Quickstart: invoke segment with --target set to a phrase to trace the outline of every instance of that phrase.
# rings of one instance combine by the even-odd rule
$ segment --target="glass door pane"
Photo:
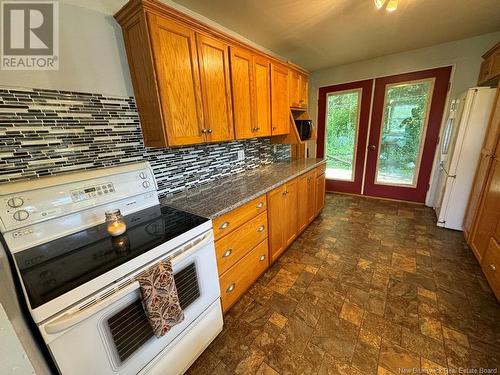
[[[352,90],[332,93],[327,94],[326,125],[326,150],[325,154],[327,161],[326,178],[333,180],[354,181],[355,177],[356,151],[358,129],[359,127],[359,116],[361,93],[361,89]]]
[[[376,184],[407,186],[416,186],[421,159],[424,140],[427,127],[429,110],[434,84],[434,78],[430,79],[387,85],[385,91],[382,127],[380,135],[377,161]]]

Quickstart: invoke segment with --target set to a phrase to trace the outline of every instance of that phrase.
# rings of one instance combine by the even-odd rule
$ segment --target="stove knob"
[[[145,172],[141,172],[139,175],[139,176],[141,179],[145,179],[147,178],[147,174]]]
[[[29,218],[29,212],[25,210],[18,210],[20,211],[16,211],[13,215],[13,218],[18,221],[23,221]]]
[[[143,187],[145,188],[149,188],[150,186],[150,182],[148,181],[144,181],[142,184]]]
[[[23,199],[19,197],[13,197],[7,201],[7,203],[10,207],[15,208],[22,206],[24,203]]]

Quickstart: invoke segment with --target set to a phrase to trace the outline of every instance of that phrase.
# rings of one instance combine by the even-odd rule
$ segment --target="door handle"
[[[368,146],[369,150],[376,150],[376,146],[372,144],[373,145],[370,145]]]

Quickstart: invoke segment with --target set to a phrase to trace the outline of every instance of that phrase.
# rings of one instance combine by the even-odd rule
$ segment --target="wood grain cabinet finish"
[[[313,170],[303,175],[298,178],[298,229],[299,233],[306,229],[307,227],[314,219],[316,215],[316,172]]]
[[[482,197],[482,201],[478,213],[478,217],[476,221],[474,231],[472,234],[471,244],[477,258],[481,261],[489,244],[491,238],[495,236],[496,229],[498,221],[500,218],[500,157],[494,159],[486,186]]]
[[[160,94],[159,98],[163,120],[163,125],[155,129],[147,129],[152,133],[161,133],[154,137],[160,139],[166,132],[166,138],[161,142],[166,145],[173,146],[201,143],[205,140],[202,131],[204,122],[196,40],[196,34],[190,29],[170,20],[153,14],[148,15],[149,30],[155,66],[156,78]],[[144,79],[139,75],[138,80]],[[140,111],[142,115],[145,111]]]
[[[288,70],[292,65],[256,49],[173,8],[156,0],[131,0],[114,15],[122,28],[130,71],[145,145],[149,147],[164,147],[179,146],[209,142],[221,142],[239,138],[257,137],[288,134],[290,128],[289,119],[289,101]],[[294,70],[299,73],[299,83],[294,92],[304,92],[303,77],[307,78],[307,72],[294,65]],[[231,55],[235,66],[230,66],[229,49],[240,52]],[[233,117],[233,98],[235,112]]]
[[[500,300],[500,246],[495,238],[491,237],[489,240],[488,244],[482,264],[482,268],[485,275],[498,300]]]
[[[236,139],[241,139],[266,136],[271,135],[270,112],[271,105],[270,98],[270,80],[269,61],[263,57],[253,53],[251,51],[235,47],[231,47],[231,73],[234,120]]]
[[[324,207],[325,203],[325,182],[326,184],[325,176],[324,167],[320,167],[317,171],[316,182],[316,201],[315,210],[316,216],[319,215],[319,214]]]
[[[223,215],[213,219],[213,228],[215,239],[219,239],[235,230],[240,226],[259,214],[266,211],[267,207],[266,195],[265,194]]]
[[[293,241],[296,237],[298,232],[298,216],[297,212],[298,186],[298,179],[294,179],[268,193],[268,214],[269,236],[269,243],[270,259],[273,263],[281,254]]]
[[[231,87],[229,65],[229,46],[226,44],[214,38],[198,34],[197,38],[198,52],[204,113],[204,130],[207,142],[217,142],[226,141],[234,139],[234,133],[231,94]]]
[[[500,73],[500,42],[493,47],[489,50],[482,56],[484,60],[481,65],[478,81],[478,85],[482,86],[490,84],[494,81],[499,79]]]
[[[308,77],[296,70],[290,69],[289,74],[289,103],[290,107],[295,108],[307,108],[308,82]]]
[[[225,272],[252,249],[268,237],[267,218],[267,213],[263,212],[227,235],[216,241],[215,245],[218,269],[219,274],[221,275]]]
[[[237,263],[221,276],[219,280],[221,292],[221,300],[223,312],[226,312],[257,279],[268,267],[269,263],[268,254],[268,245],[267,240],[264,240],[241,259]]]
[[[280,64],[271,63],[271,111],[272,135],[281,135],[288,134],[290,130],[290,117],[289,94],[289,86],[288,77],[289,73],[288,68]]]

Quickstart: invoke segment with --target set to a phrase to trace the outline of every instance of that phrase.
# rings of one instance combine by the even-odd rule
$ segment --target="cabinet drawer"
[[[482,267],[483,271],[491,286],[497,298],[500,299],[500,246],[492,236],[482,262]]]
[[[246,222],[260,213],[266,211],[266,194],[259,197],[230,212],[223,215],[213,220],[213,227],[215,238],[216,240],[226,235],[234,230],[244,223]]]
[[[237,300],[254,282],[268,267],[268,249],[267,240],[264,240],[221,276],[219,280],[220,282],[222,308],[225,313]]]
[[[215,245],[219,275],[221,275],[239,260],[247,253],[261,242],[266,239],[268,234],[267,221],[267,212],[263,212],[224,237],[216,241]]]

